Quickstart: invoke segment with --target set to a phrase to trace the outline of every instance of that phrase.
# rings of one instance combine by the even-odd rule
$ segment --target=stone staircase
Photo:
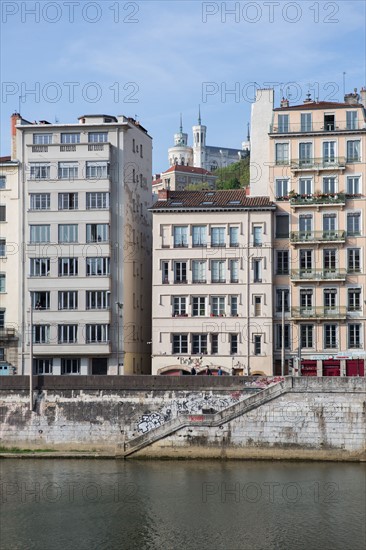
[[[292,390],[293,381],[291,377],[286,377],[284,380],[274,385],[244,399],[237,403],[226,408],[221,411],[214,414],[182,414],[156,428],[151,430],[124,443],[124,448],[116,448],[116,456],[125,458],[150,445],[159,440],[164,438],[185,427],[216,427],[224,424],[259,407],[264,404]]]

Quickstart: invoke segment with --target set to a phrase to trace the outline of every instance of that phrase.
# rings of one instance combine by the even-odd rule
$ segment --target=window
[[[86,291],[86,310],[93,310],[108,309],[110,306],[110,292],[105,290],[100,290],[96,291]]]
[[[86,343],[105,343],[109,342],[109,324],[86,324]]]
[[[324,270],[329,271],[333,271],[336,269],[337,265],[337,250],[335,249],[327,249],[323,251],[323,264]]]
[[[324,305],[325,312],[328,313],[336,308],[337,302],[337,289],[324,289],[323,295]]]
[[[262,232],[263,232],[263,228],[260,226],[254,226],[253,229],[253,246],[256,247],[261,247],[263,243]]]
[[[336,142],[334,141],[325,141],[327,142],[323,142],[323,161],[325,164],[328,163],[333,163],[335,162],[335,158]]]
[[[312,251],[310,250],[300,250],[300,269],[302,273],[311,273],[312,271]]]
[[[36,145],[45,145],[52,144],[52,133],[35,133],[37,134],[33,134],[33,144]]]
[[[6,257],[6,240],[4,239],[0,239],[0,257]]]
[[[351,163],[352,162],[359,162],[360,160],[360,140],[355,140],[351,141],[347,141],[347,162]]]
[[[334,177],[324,177],[323,180],[323,193],[328,194],[332,194],[336,193],[336,178]]]
[[[78,328],[77,324],[68,324],[64,325],[58,325],[58,342],[59,344],[66,343],[76,343],[77,341],[77,336]]]
[[[0,293],[4,293],[6,290],[6,275],[4,273],[0,273]]]
[[[80,143],[80,133],[61,133],[61,144],[76,144]]]
[[[78,292],[76,291],[59,291],[58,294],[58,309],[61,310],[74,310],[78,309]]]
[[[239,227],[235,227],[231,226],[229,228],[229,246],[232,247],[238,247],[239,245]]]
[[[348,291],[348,310],[351,311],[361,311],[361,289],[359,288],[349,288]]]
[[[359,273],[361,270],[361,262],[360,249],[358,248],[354,248],[352,249],[348,249],[347,252],[347,271],[350,273]]]
[[[351,111],[347,111],[346,114],[346,129],[349,130],[353,130],[357,129],[357,111],[355,110]]]
[[[76,258],[59,258],[58,263],[58,275],[61,276],[74,276],[78,275],[78,259]]]
[[[30,163],[30,179],[33,180],[41,180],[50,179],[50,164],[48,163]]]
[[[262,260],[260,259],[254,259],[253,262],[253,281],[256,282],[262,282]]]
[[[301,314],[306,315],[304,314],[308,313],[312,314],[313,310],[313,290],[311,289],[300,289],[300,310]]]
[[[69,375],[80,374],[80,359],[61,359],[61,375]]]
[[[207,245],[207,226],[193,226],[192,229],[192,242],[194,247],[206,247]]]
[[[362,347],[361,342],[361,326],[363,326],[359,323],[353,323],[348,325],[348,346],[350,349],[353,348],[360,348]]]
[[[50,242],[50,225],[30,225],[30,242],[33,243],[46,243]]]
[[[289,311],[289,289],[276,289],[276,312],[282,312],[282,304],[284,304],[284,311],[287,312]]]
[[[299,191],[300,195],[311,195],[312,193],[312,179],[310,178],[300,178],[299,181]]]
[[[186,297],[176,296],[174,297],[173,298],[173,315],[176,316],[182,316],[180,315],[186,316],[187,314],[186,305],[186,301],[187,301]]]
[[[324,214],[323,217],[323,237],[331,237],[332,235],[336,229],[337,222],[337,218],[336,214]]]
[[[284,328],[284,349],[290,349],[290,325],[285,323]],[[276,348],[278,349],[282,349],[282,325],[276,325]]]
[[[311,239],[312,237],[313,218],[311,214],[303,214],[299,216],[299,223],[300,237],[301,241]]]
[[[254,316],[261,316],[262,312],[261,310],[262,300],[261,296],[254,296]]]
[[[168,284],[169,282],[169,262],[162,262],[162,283],[164,284]]]
[[[78,241],[78,225],[76,224],[59,224],[58,227],[58,242],[61,243],[77,243]]]
[[[337,347],[337,325],[335,324],[325,324],[324,327],[324,346],[327,350],[327,348],[331,348],[333,349]]]
[[[175,354],[184,354],[188,353],[188,335],[186,334],[174,334],[173,337],[173,342],[172,353]]]
[[[312,114],[310,113],[301,113],[301,132],[308,132],[312,131]]]
[[[50,271],[50,258],[31,258],[30,261],[30,276],[33,277],[44,277],[49,275]]]
[[[211,260],[211,282],[214,283],[225,283],[226,281],[226,261],[220,260]]]
[[[192,334],[192,354],[207,354],[207,334]]]
[[[276,215],[276,238],[289,238],[289,215]]]
[[[225,247],[225,227],[212,227],[211,230],[211,246],[214,247]]]
[[[205,308],[206,302],[205,297],[200,297],[194,296],[192,299],[192,315],[195,316],[205,316],[206,314],[206,306]]]
[[[231,308],[230,312],[231,316],[238,316],[238,296],[231,296],[230,299],[230,304]]]
[[[30,194],[30,209],[33,210],[49,210],[50,208],[50,194],[48,193],[34,193]]]
[[[347,235],[350,236],[357,236],[361,234],[361,215],[358,211],[358,213],[348,213],[347,216]]]
[[[211,315],[214,316],[224,316],[225,314],[225,297],[223,296],[213,296],[211,299]]]
[[[78,163],[76,162],[59,162],[58,165],[58,177],[59,179],[72,181],[78,178]]]
[[[239,335],[237,334],[230,334],[230,354],[233,355],[238,353],[238,349]]]
[[[6,206],[4,205],[0,205],[0,222],[5,222],[6,220]]]
[[[0,309],[0,328],[4,328],[5,326],[5,309]],[[4,360],[4,348],[0,348],[0,361],[3,360]]]
[[[289,188],[288,190],[289,184],[289,180],[287,179],[276,179],[276,199],[281,198],[287,198],[288,196]]]
[[[98,161],[100,162],[92,161],[86,161],[86,179],[98,179],[107,178],[109,175],[109,163],[106,161]]]
[[[324,114],[324,129],[327,131],[333,131],[335,128],[335,118],[334,114]]]
[[[110,194],[106,192],[87,192],[86,195],[86,209],[108,209],[110,206]]]
[[[173,232],[174,236],[174,247],[188,247],[188,226],[174,226]]]
[[[238,283],[239,281],[239,260],[229,260],[230,276],[230,282],[233,283]]]
[[[352,195],[357,195],[361,194],[360,177],[358,176],[348,176],[347,179],[347,194]]]
[[[6,187],[6,176],[0,176],[0,189],[5,189]]]
[[[176,261],[175,263],[174,261],[174,282],[178,284],[181,283],[187,283],[187,262]]]
[[[58,196],[58,206],[59,210],[74,210],[78,209],[78,193],[59,193]]]
[[[37,325],[33,324],[33,344],[48,344],[49,342],[49,332],[50,326],[41,324]]]
[[[86,242],[109,242],[109,224],[87,224],[86,229]]]
[[[289,115],[287,114],[279,114],[278,117],[278,132],[281,133],[287,133],[289,130]]]
[[[198,260],[193,260],[192,263],[192,282],[195,283],[206,283],[206,261]]]
[[[91,143],[107,143],[108,141],[108,132],[89,132],[88,135],[88,142]]]
[[[303,166],[309,166],[313,164],[312,144],[311,142],[308,142],[304,143],[300,143],[299,146],[299,163],[300,167]]]
[[[110,257],[91,257],[86,259],[86,276],[106,276],[110,274]]]
[[[40,359],[34,359],[33,362],[33,374],[36,375],[52,375],[53,373],[53,360],[49,358],[43,358],[45,359],[38,358]]]
[[[277,143],[275,147],[276,163],[278,165],[287,165],[289,161],[289,144],[287,143]]]
[[[313,346],[313,331],[314,325],[308,324],[302,324],[300,327],[300,338],[301,348],[312,348]]]
[[[50,307],[50,292],[48,291],[33,291],[32,293],[31,291],[32,304],[32,308],[36,310],[42,310],[49,309]]]
[[[217,354],[218,352],[218,334],[211,334],[211,353],[213,354]]]
[[[254,335],[254,355],[260,355],[262,351],[262,336],[260,335]]]

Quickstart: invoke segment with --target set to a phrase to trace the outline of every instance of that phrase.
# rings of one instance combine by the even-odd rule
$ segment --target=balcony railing
[[[346,231],[342,230],[334,230],[330,231],[295,231],[290,233],[290,242],[295,243],[323,242],[345,242],[346,236]]]
[[[323,269],[319,270],[315,269],[302,269],[298,270],[291,270],[291,281],[302,281],[306,280],[311,281],[327,281],[334,280],[345,281],[348,272],[344,269]]]
[[[291,307],[291,317],[295,318],[308,319],[317,319],[322,318],[327,319],[332,318],[334,319],[339,318],[343,319],[346,318],[347,312],[346,306],[327,307],[323,306],[317,307],[311,307],[307,308],[301,307]]]
[[[308,170],[324,170],[345,169],[346,165],[346,157],[333,157],[328,159],[320,158],[315,158],[295,159],[291,161],[290,166],[291,170],[295,171]]]
[[[16,335],[16,329],[13,327],[1,327],[0,330],[0,339],[14,338]]]
[[[345,121],[337,121],[333,123],[315,122],[309,123],[305,123],[301,124],[301,122],[281,125],[277,124],[270,124],[270,133],[279,134],[284,134],[299,133],[303,134],[308,133],[322,133],[346,131],[356,131],[359,129],[357,120],[355,123],[348,123]]]
[[[290,197],[290,204],[292,207],[305,206],[334,205],[345,205],[346,199],[346,195],[343,193],[325,193],[321,194],[303,195],[298,194]]]

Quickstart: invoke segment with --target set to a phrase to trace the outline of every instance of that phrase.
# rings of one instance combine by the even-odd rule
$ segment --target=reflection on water
[[[363,550],[366,546],[365,516],[366,512],[366,469],[364,464],[227,461],[177,461],[51,460],[14,459],[1,461],[1,493],[0,550],[105,550],[175,549],[246,550]]]

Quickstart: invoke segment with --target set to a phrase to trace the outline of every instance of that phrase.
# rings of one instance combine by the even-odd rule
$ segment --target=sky
[[[308,92],[320,100],[343,101],[344,89],[349,92],[366,85],[366,0],[316,1],[312,0],[286,1],[211,2],[171,0],[120,1],[108,0],[94,2],[82,0],[23,2],[3,0],[1,4],[1,155],[10,154],[10,115],[18,109],[26,120],[46,120],[50,122],[71,123],[84,114],[98,113],[136,117],[153,138],[153,174],[168,169],[167,149],[173,145],[173,134],[179,130],[179,117],[182,112],[184,128],[192,145],[192,125],[197,123],[198,105],[201,105],[202,123],[207,126],[207,145],[238,148],[246,137],[251,108],[257,87],[274,87],[276,106],[284,95],[292,104],[301,103]]]

